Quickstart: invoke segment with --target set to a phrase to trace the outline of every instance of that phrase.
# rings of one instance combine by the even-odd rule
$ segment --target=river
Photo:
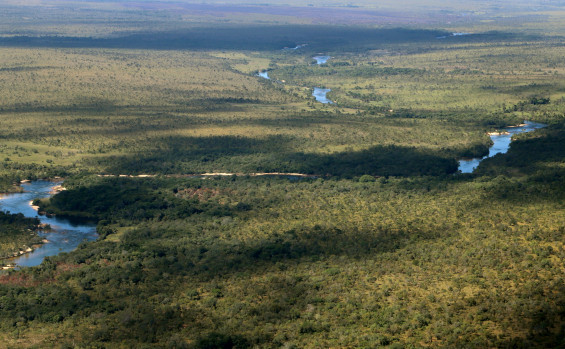
[[[314,56],[313,59],[316,60],[316,64],[320,65],[323,64],[327,63],[327,61],[332,57],[328,56]]]
[[[285,47],[281,50],[297,50],[302,48],[308,46],[308,44],[299,44],[294,47]]]
[[[512,138],[513,135],[523,133],[530,132],[547,126],[544,124],[526,121],[525,121],[523,125],[503,129],[500,133],[492,134],[490,136],[493,144],[489,149],[489,154],[481,158],[467,159],[459,160],[459,171],[462,173],[472,173],[478,166],[482,160],[492,157],[497,154],[505,154],[509,149]]]
[[[316,101],[326,104],[333,104],[333,102],[327,98],[327,93],[331,91],[330,89],[326,89],[315,87],[312,95],[315,97]],[[268,71],[261,71],[257,73],[259,77],[270,80],[270,78],[268,75]]]
[[[315,87],[313,91],[313,96],[315,97],[316,101],[326,104],[333,104],[333,102],[327,98],[327,93],[328,93],[332,90],[330,89],[326,89]]]
[[[73,223],[66,219],[55,217],[49,217],[42,215],[38,215],[37,211],[31,206],[31,201],[36,198],[42,198],[49,197],[53,187],[62,183],[58,182],[40,180],[22,184],[23,193],[4,194],[2,199],[0,199],[0,209],[12,213],[22,213],[24,216],[33,218],[38,217],[43,224],[48,224],[53,228],[49,231],[39,233],[43,238],[49,240],[31,252],[9,260],[19,267],[37,266],[43,261],[44,257],[56,255],[62,252],[68,252],[76,249],[79,244],[84,241],[92,241],[97,239],[96,229],[96,225],[92,224],[79,224]]]
[[[263,78],[266,79],[270,80],[270,77],[268,76],[268,72],[266,69],[265,71],[262,71],[258,72],[258,76]]]

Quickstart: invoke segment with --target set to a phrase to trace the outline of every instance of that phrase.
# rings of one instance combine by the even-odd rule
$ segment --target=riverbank
[[[48,240],[39,235],[39,233],[49,228],[49,226],[43,224],[39,224],[32,229],[27,229],[17,234],[12,234],[7,236],[3,234],[0,245],[3,248],[0,248],[2,256],[0,258],[0,270],[12,269],[16,267],[16,263],[11,263],[14,259],[33,252],[36,249],[49,242]],[[3,224],[1,228],[4,232],[7,226]]]
[[[36,231],[32,241],[25,243],[20,239],[19,243],[11,246],[18,246],[13,254],[4,259],[11,261],[1,268],[14,268],[39,265],[44,257],[74,250],[81,242],[94,240],[98,237],[95,224],[72,222],[62,217],[38,215],[38,207],[32,203],[36,199],[44,199],[64,190],[60,178],[53,180],[26,181],[20,184],[26,189],[21,193],[9,194],[4,194],[0,202],[0,210],[8,211],[13,215],[26,222],[33,222],[34,226],[28,226],[28,236],[32,231]],[[1,215],[7,215],[3,211]]]
[[[27,254],[33,253],[35,250],[50,242],[47,238],[42,238],[41,241],[36,242],[29,247],[24,250],[20,250],[14,253],[13,256],[2,258],[0,258],[0,264],[6,261],[14,260]],[[0,267],[0,271],[5,270],[15,269],[18,265],[15,263],[9,263]],[[37,227],[37,231],[44,231],[47,225],[42,224]]]
[[[324,176],[316,174],[293,173],[281,172],[267,172],[247,173],[221,172],[208,172],[210,173],[192,174],[182,174],[162,175],[163,177],[169,178],[179,178],[183,177],[190,178],[198,178],[230,176],[244,177],[247,176],[251,177],[272,176],[285,176],[292,177],[315,178],[324,177]],[[109,178],[113,177],[128,178],[153,178],[157,177],[161,175],[150,175],[150,174],[135,175],[117,174],[119,175],[107,174],[98,174],[97,177],[104,177]]]
[[[60,192],[67,190],[66,188],[59,184],[52,187],[50,192],[49,193],[50,195],[54,195],[59,193]]]
[[[34,247],[28,247],[27,249],[16,252],[13,256],[0,259],[0,262],[8,260],[11,260],[24,255],[30,253],[34,251]],[[12,262],[1,267],[0,270],[7,270],[14,269],[18,266]]]
[[[48,231],[52,228],[47,224],[41,223],[36,225],[34,229],[22,233],[24,234],[29,233],[30,238],[23,244],[21,248],[13,249],[10,256],[0,257],[0,264],[2,264],[6,261],[14,260],[14,259],[33,252],[44,244],[49,243],[49,240],[40,236],[39,233]],[[0,266],[0,270],[14,269],[18,265],[11,263]],[[33,201],[29,201],[29,206],[37,212],[40,207],[33,205]],[[2,200],[1,196],[0,200]]]
[[[332,90],[323,88],[315,87],[312,94],[316,100],[317,101],[324,104],[335,104],[334,102],[327,98],[327,94]]]
[[[5,210],[8,212],[0,212],[0,261],[1,265],[5,261],[31,252],[47,240],[41,238],[39,232],[49,228],[49,225],[42,224],[36,217],[27,217],[19,212],[13,212],[10,210]],[[1,202],[8,199],[13,195],[19,195],[21,191],[17,193],[4,193],[0,195],[0,207],[2,210]],[[33,208],[31,200],[28,205]],[[7,267],[3,264],[2,268]]]
[[[489,132],[486,133],[490,136],[508,135],[512,133],[507,130],[499,131],[498,129],[497,131]],[[528,126],[528,123],[522,123],[518,125],[512,125],[504,127],[504,129],[513,129],[517,128],[524,127]]]
[[[489,154],[481,158],[461,159],[459,161],[458,171],[461,173],[472,173],[479,165],[482,160],[492,157],[498,154],[504,154],[509,150],[513,135],[523,133],[530,132],[547,126],[548,125],[526,121],[525,122],[514,126],[508,126],[501,130],[486,133],[490,136],[493,143],[489,150]]]

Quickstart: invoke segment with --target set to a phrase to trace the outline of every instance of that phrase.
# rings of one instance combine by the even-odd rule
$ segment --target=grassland
[[[307,157],[344,157],[373,148],[392,146],[423,149],[431,156],[448,159],[484,152],[490,140],[483,132],[502,126],[518,123],[526,118],[549,122],[560,118],[560,103],[564,91],[558,62],[563,48],[550,42],[524,43],[493,42],[490,36],[485,43],[439,42],[434,37],[429,44],[415,43],[410,54],[407,44],[388,44],[390,49],[355,54],[335,52],[328,65],[311,66],[309,51],[302,53],[243,51],[163,51],[103,49],[23,48],[3,50],[1,77],[5,93],[1,106],[6,122],[0,156],[8,173],[18,170],[25,177],[38,172],[62,175],[84,171],[115,174],[164,173],[243,172],[280,171],[331,174],[325,166],[306,166]],[[323,106],[312,101],[312,86],[332,87],[331,97],[338,102],[336,106]],[[549,97],[555,103],[535,110],[507,110],[533,96]],[[270,67],[271,77],[287,82],[280,84],[255,77],[254,72]],[[367,174],[379,175],[396,173],[363,167]],[[155,152],[161,160],[168,156],[166,163],[153,160]],[[366,174],[358,171],[352,175]]]
[[[265,5],[230,8],[210,2],[205,14],[203,4],[137,3],[59,3],[50,11],[5,3],[0,26],[0,186],[6,191],[18,180],[64,175],[66,191],[40,203],[43,211],[63,215],[97,219],[99,240],[83,244],[75,251],[46,259],[41,266],[0,274],[0,347],[155,348],[472,347],[558,347],[563,345],[563,299],[565,117],[562,12],[546,2],[534,15],[524,3],[497,2],[499,9],[459,2],[442,15],[432,3],[400,18],[391,2],[359,2],[350,6],[338,3],[303,17],[288,14],[298,3],[273,6],[267,16],[256,13]],[[488,132],[526,119],[548,123],[545,129],[516,137],[508,154],[483,161],[475,174],[457,174],[457,158],[484,155],[490,144]],[[338,10],[356,14],[369,10],[384,11],[397,21],[388,26],[329,26],[327,17]],[[331,87],[332,106],[315,102],[311,95],[313,86]],[[257,172],[298,172],[314,175],[318,178],[245,176]],[[203,172],[230,172],[239,176],[191,178]],[[333,57],[326,65],[313,65],[312,56],[322,53]],[[309,45],[297,50],[281,50],[303,42]],[[267,68],[271,81],[255,76]],[[456,31],[475,33],[467,36],[449,36]],[[425,13],[428,21],[409,22]],[[144,178],[119,176],[149,174]],[[3,235],[0,246],[10,246]]]
[[[245,172],[276,171],[326,173],[324,167],[308,169],[304,163],[288,164],[298,158],[306,156],[342,156],[376,147],[390,146],[427,148],[431,155],[454,159],[467,149],[464,144],[488,144],[488,138],[481,132],[464,125],[443,125],[442,121],[396,120],[366,115],[359,108],[321,107],[310,102],[309,91],[293,85],[282,86],[255,77],[254,72],[266,67],[267,58],[255,51],[229,55],[214,51],[200,53],[120,50],[68,49],[12,49],[4,55],[3,82],[8,91],[1,107],[8,127],[3,130],[4,143],[1,150],[5,168],[10,169],[41,165],[48,171],[61,175],[86,169],[96,173],[125,174],[146,172],[159,173]],[[134,168],[125,161],[147,163],[156,152],[162,159],[168,154],[175,163],[175,168],[138,166]],[[285,59],[285,55],[278,52],[278,61]],[[433,137],[441,134],[441,143]],[[202,162],[202,157],[209,157],[208,161]]]

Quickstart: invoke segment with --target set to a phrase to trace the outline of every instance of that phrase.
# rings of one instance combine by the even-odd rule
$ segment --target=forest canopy
[[[41,213],[96,223],[97,241],[82,242],[76,250],[46,257],[39,266],[0,271],[0,343],[6,347],[77,348],[319,348],[387,347],[547,348],[563,346],[565,227],[565,88],[563,4],[538,1],[426,2],[361,1],[329,4],[321,0],[265,3],[252,0],[245,4],[150,1],[6,2],[0,5],[0,192],[22,192],[21,180],[58,179],[66,190],[31,202]],[[0,211],[0,255],[2,266],[18,262],[7,258],[50,237],[37,229],[41,219]],[[460,173],[459,159],[487,157],[495,135],[527,120],[545,124],[543,128],[513,136],[508,151],[482,160],[474,173]],[[328,89],[329,103],[321,103],[312,96],[315,87]],[[329,57],[319,65],[314,56]]]

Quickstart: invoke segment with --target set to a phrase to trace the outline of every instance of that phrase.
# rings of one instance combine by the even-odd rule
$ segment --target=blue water
[[[320,65],[323,64],[327,63],[327,61],[332,57],[328,56],[314,56],[313,59],[316,60],[316,64]]]
[[[313,96],[315,97],[316,101],[326,104],[333,104],[333,102],[327,98],[327,93],[331,91],[330,89],[326,89],[315,87],[313,91]],[[266,79],[270,79],[270,78],[267,71],[263,71],[256,74],[259,76]]]
[[[453,37],[466,36],[473,35],[472,33],[460,32],[454,32],[447,36],[439,36],[435,38],[438,39],[445,39],[449,37]]]
[[[331,89],[326,89],[315,87],[313,93],[314,98],[315,96],[316,101],[326,104],[333,104],[333,102],[327,98],[327,93],[331,91]]]
[[[464,160],[459,160],[459,171],[462,173],[472,173],[478,166],[482,160],[500,154],[506,153],[509,149],[512,136],[516,134],[530,132],[546,126],[545,124],[525,121],[523,126],[504,128],[502,131],[508,134],[494,135],[490,136],[494,144],[489,149],[489,154],[481,158],[468,159]]]
[[[327,98],[327,93],[331,91],[330,89],[326,89],[315,87],[312,95],[315,97],[316,101],[326,104],[333,104],[333,102]],[[261,71],[257,73],[257,76],[261,77],[265,79],[271,79],[268,75],[268,71],[266,69],[265,71]],[[322,57],[327,57],[328,60],[331,57],[327,56],[320,56],[318,57],[314,57],[314,59]],[[322,63],[317,63],[320,64]]]
[[[309,44],[299,44],[296,46],[291,48],[287,47],[283,48],[283,50],[297,50],[304,47],[308,45]]]
[[[61,184],[60,182],[38,180],[30,183],[21,184],[24,191],[23,193],[5,194],[0,201],[0,209],[4,211],[8,211],[12,213],[22,213],[24,216],[33,218],[38,217],[43,224],[49,224],[53,230],[39,233],[39,235],[48,240],[49,242],[42,245],[31,252],[10,260],[11,263],[15,263],[18,267],[36,266],[40,264],[46,256],[51,256],[56,255],[62,252],[68,252],[74,250],[82,242],[95,240],[98,236],[96,233],[96,225],[92,224],[75,224],[64,218],[41,216],[31,206],[29,202],[36,198],[43,198],[51,196],[50,192],[53,186]]]
[[[270,77],[268,75],[268,71],[265,70],[265,71],[258,72],[257,76],[258,74],[258,76],[266,79],[270,79]]]

